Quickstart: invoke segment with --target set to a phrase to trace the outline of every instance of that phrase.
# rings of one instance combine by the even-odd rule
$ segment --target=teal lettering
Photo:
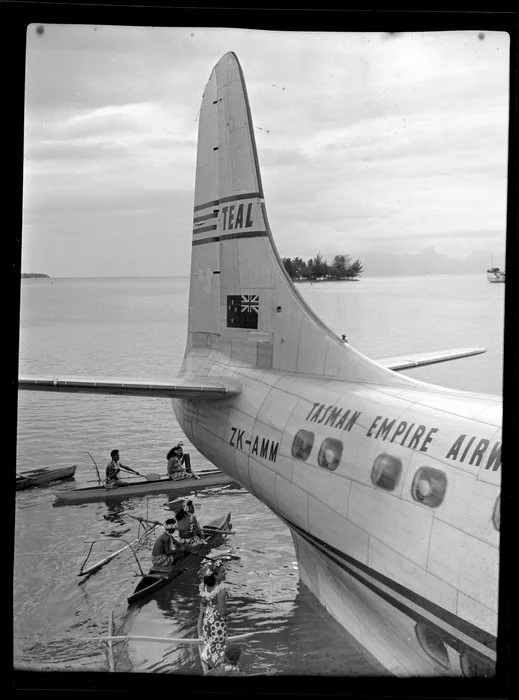
[[[245,227],[251,227],[253,223],[251,216],[252,207],[252,203],[248,203],[247,210]]]
[[[235,224],[234,228],[241,228],[243,225],[243,204],[240,204],[237,211]]]

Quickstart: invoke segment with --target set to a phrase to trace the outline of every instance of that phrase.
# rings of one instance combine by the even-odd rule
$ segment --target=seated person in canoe
[[[120,463],[119,458],[119,450],[115,449],[110,452],[111,460],[106,467],[106,479],[105,484],[107,488],[119,487],[128,485],[128,483],[120,479],[118,475],[121,469],[133,473],[137,474],[137,472],[131,468]]]
[[[169,479],[178,480],[190,477],[199,479],[199,477],[192,472],[189,454],[183,452],[182,441],[176,445],[168,452],[167,457],[168,462],[167,467]]]
[[[174,552],[182,545],[173,536],[177,525],[175,518],[171,518],[165,521],[165,530],[157,539],[154,544],[152,551],[152,566],[166,566],[174,563]]]
[[[191,475],[186,469],[182,462],[181,456],[179,456],[178,445],[169,451],[167,455],[167,469],[168,477],[173,480],[179,480],[191,477]]]
[[[180,540],[184,543],[190,545],[195,545],[205,543],[204,532],[194,514],[195,509],[192,501],[189,498],[188,500],[179,502],[178,506],[174,507],[177,521],[178,533]]]

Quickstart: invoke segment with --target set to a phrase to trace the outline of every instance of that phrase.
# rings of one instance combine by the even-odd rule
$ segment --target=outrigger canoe
[[[128,597],[128,604],[131,605],[152,595],[169,584],[182,574],[199,566],[203,557],[213,548],[223,543],[225,539],[225,533],[231,531],[231,513],[212,521],[203,527],[212,530],[207,536],[204,544],[190,547],[191,550],[196,550],[196,554],[187,551],[174,553],[174,564],[167,566],[152,566],[147,575],[141,578],[135,589],[133,594]]]
[[[84,488],[59,490],[54,492],[56,499],[54,505],[65,505],[69,504],[111,500],[123,500],[135,496],[146,495],[152,493],[166,493],[181,494],[233,483],[232,477],[218,470],[197,471],[198,479],[188,478],[177,481],[168,478],[143,480],[136,481],[124,486],[113,488],[107,488],[103,485]]]
[[[16,474],[16,490],[20,490],[35,486],[40,486],[58,480],[70,478],[74,476],[76,469],[76,465],[63,467],[45,467],[19,473]]]

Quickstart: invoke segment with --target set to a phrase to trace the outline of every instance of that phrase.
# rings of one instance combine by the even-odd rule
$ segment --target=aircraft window
[[[443,667],[449,670],[450,666],[450,663],[445,643],[440,636],[433,631],[430,627],[423,623],[417,623],[415,626],[415,633],[420,645],[425,653]]]
[[[343,447],[342,441],[332,438],[326,438],[321,445],[318,456],[318,463],[320,466],[330,470],[335,470],[339,463],[342,455]]]
[[[314,434],[313,432],[301,429],[295,436],[292,447],[292,455],[296,458],[305,461],[307,460],[311,452],[314,442]]]
[[[372,469],[371,477],[373,484],[383,489],[390,491],[394,490],[398,482],[402,467],[400,459],[391,456],[383,453],[376,458]]]
[[[416,472],[411,489],[411,492],[414,499],[430,507],[436,507],[443,501],[447,485],[447,479],[445,474],[441,471],[426,467],[422,467]]]
[[[500,530],[500,496],[498,496],[494,507],[493,518],[493,522],[495,527],[499,532]]]

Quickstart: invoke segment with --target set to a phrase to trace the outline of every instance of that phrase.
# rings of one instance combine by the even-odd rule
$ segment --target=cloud
[[[270,32],[235,29],[49,26],[39,36],[34,25],[28,27],[24,183],[24,260],[42,255],[40,268],[58,275],[71,237],[76,242],[70,251],[77,274],[97,274],[106,258],[122,246],[109,269],[119,275],[142,261],[142,270],[173,274],[176,266],[184,272],[189,259],[198,113],[202,93],[213,64],[229,49],[235,50],[243,67],[252,112],[268,212],[278,246],[289,256],[315,254],[316,241],[334,255],[346,245],[379,245],[381,240],[423,245],[436,233],[452,232],[457,238],[444,237],[445,245],[460,246],[464,232],[487,228],[490,237],[505,227],[508,94],[508,38],[490,31],[481,42],[474,32],[403,34],[388,41],[383,34]],[[56,257],[40,242],[45,236],[66,248]],[[95,263],[90,247],[101,246],[103,263]],[[184,258],[172,253],[168,226]],[[148,249],[148,231],[155,235],[156,250]]]

